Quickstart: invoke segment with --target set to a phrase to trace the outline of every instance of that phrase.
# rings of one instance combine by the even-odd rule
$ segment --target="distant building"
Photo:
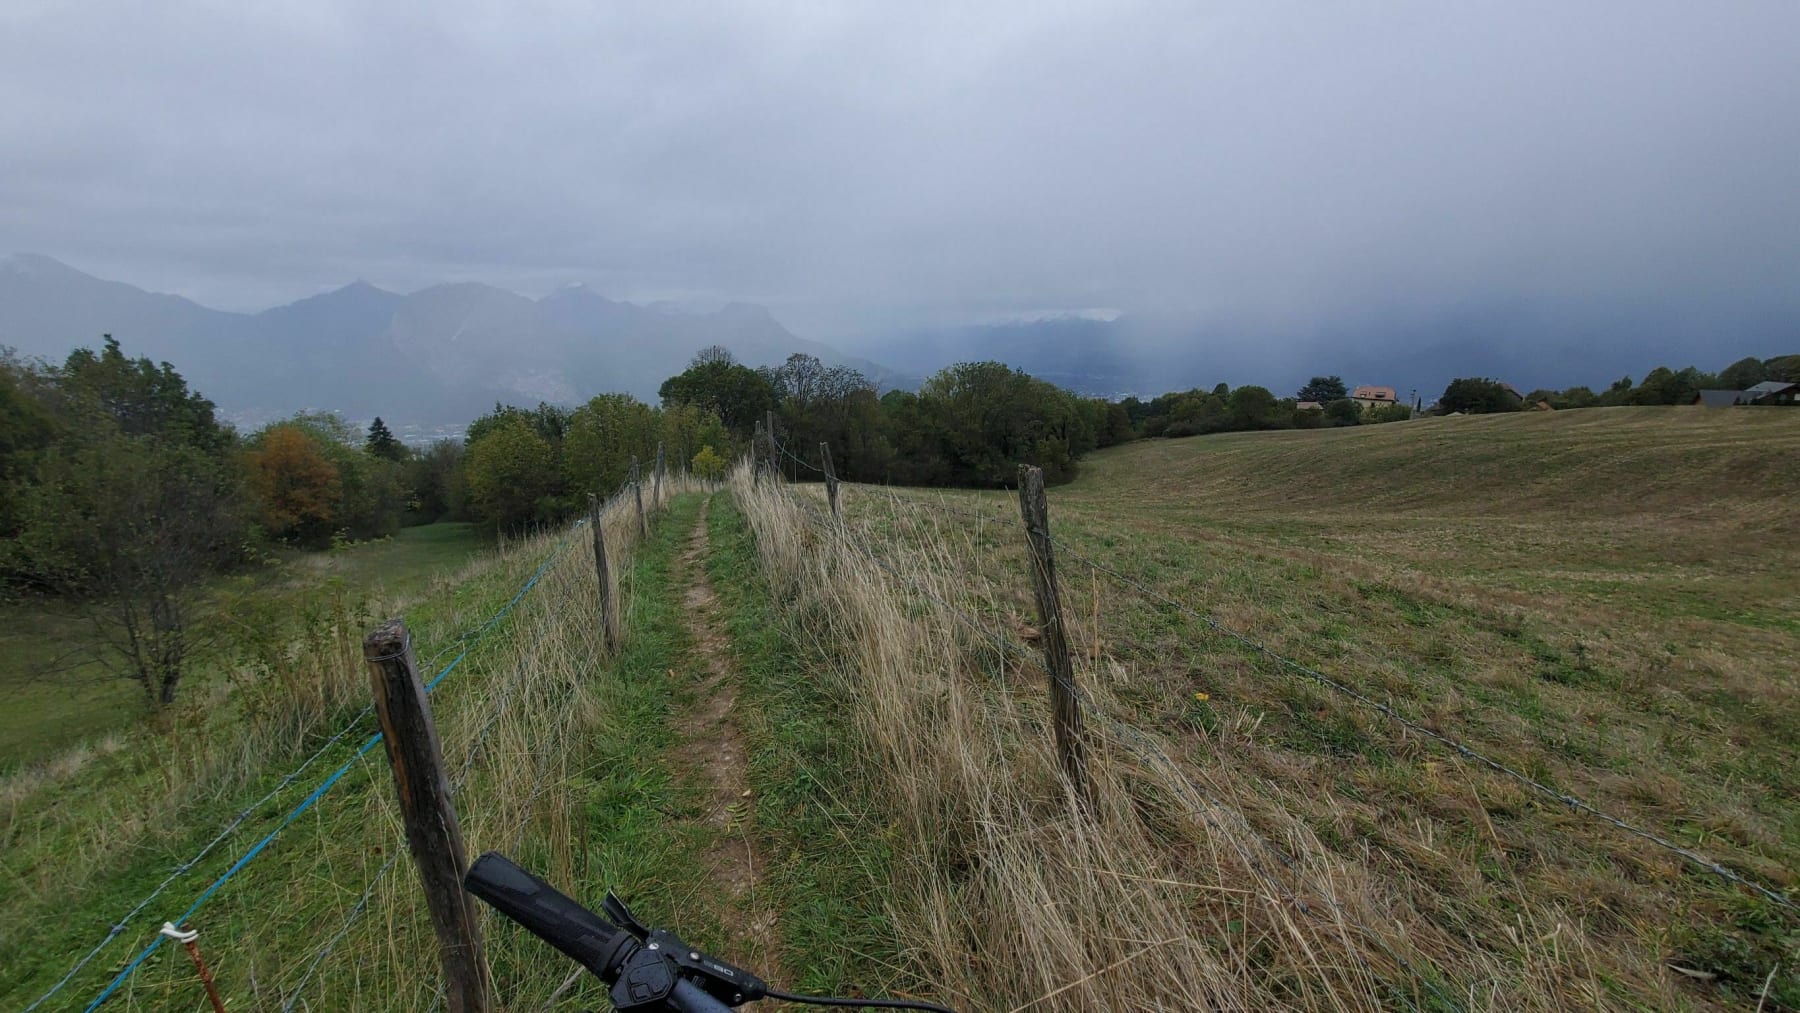
[[[1691,403],[1696,406],[1713,407],[1728,407],[1744,403],[1745,392],[1736,390],[1708,390],[1704,389],[1697,392],[1694,399]]]
[[[1800,402],[1800,384],[1777,381],[1766,381],[1747,388],[1743,393],[1747,403],[1762,405],[1792,405]]]
[[[1552,411],[1556,410],[1552,404],[1547,400],[1540,399],[1532,405],[1532,410],[1537,411]]]
[[[1398,404],[1395,388],[1380,386],[1358,386],[1350,393],[1350,399],[1354,401],[1364,410],[1380,407],[1392,406]]]
[[[1320,402],[1314,401],[1300,401],[1296,403],[1296,410],[1311,411],[1323,411],[1324,407]]]
[[[1732,390],[1702,390],[1697,392],[1692,404],[1707,407],[1726,407],[1739,405],[1786,406],[1800,405],[1800,384],[1777,381],[1765,381],[1742,391]]]

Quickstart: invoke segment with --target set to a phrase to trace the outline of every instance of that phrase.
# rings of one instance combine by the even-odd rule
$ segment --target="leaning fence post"
[[[641,491],[639,460],[634,454],[631,459],[630,482],[636,504],[636,510],[640,528],[641,537],[648,539],[649,531]]]
[[[838,495],[838,480],[836,476],[828,442],[821,441],[820,448],[830,509],[834,519],[841,522]]]
[[[760,486],[762,463],[761,459],[763,440],[763,423],[759,419],[755,424],[752,446],[750,455],[752,467],[753,487]]]
[[[1081,715],[1067,639],[1048,526],[1046,493],[1041,469],[1023,464],[1019,471],[1019,499],[1031,562],[1032,577],[1041,630],[1041,641],[1049,683],[1053,724],[1062,768],[1074,788],[1091,806],[1095,796],[1088,774]]]
[[[661,490],[663,482],[665,467],[664,443],[660,440],[657,445],[653,483],[653,494],[652,501],[654,509],[660,510],[663,505]]]
[[[363,642],[377,713],[395,783],[410,851],[418,870],[433,927],[438,938],[446,1004],[451,1013],[486,1013],[490,1008],[490,983],[472,900],[462,889],[461,879],[468,862],[443,760],[441,745],[405,624],[394,618],[373,629]]]
[[[597,495],[589,494],[589,524],[592,530],[593,546],[597,575],[599,609],[603,648],[609,654],[615,653],[618,647],[619,633],[616,614],[613,605],[611,584],[605,546],[605,536],[601,505]]]

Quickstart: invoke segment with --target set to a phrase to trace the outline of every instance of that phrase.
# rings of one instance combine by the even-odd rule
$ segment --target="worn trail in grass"
[[[761,880],[765,862],[759,840],[753,835],[756,799],[749,782],[747,748],[738,713],[741,679],[732,660],[716,594],[704,565],[709,552],[708,507],[704,505],[678,566],[678,580],[684,581],[685,622],[695,653],[692,662],[697,671],[705,671],[685,709],[674,720],[686,738],[674,755],[685,776],[694,782],[698,815],[711,829],[711,841],[701,859],[712,887],[711,896],[728,945],[727,955],[768,979],[783,980],[779,954],[779,914]]]

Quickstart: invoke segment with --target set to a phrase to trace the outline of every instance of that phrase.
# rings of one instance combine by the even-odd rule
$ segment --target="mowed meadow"
[[[1388,995],[1317,994],[1296,983],[1288,998],[1304,1006],[1471,1008],[1671,1008],[1800,1003],[1800,920],[1792,909],[1728,882],[1658,845],[1560,803],[1307,676],[1308,667],[1522,774],[1792,897],[1800,858],[1800,419],[1793,412],[1619,408],[1561,413],[1430,419],[1400,425],[1141,442],[1091,455],[1074,484],[1050,490],[1051,532],[1066,544],[1058,565],[1088,707],[1157,737],[1231,821],[1241,817],[1269,847],[1244,856],[1241,880],[1215,883],[1176,857],[1162,879],[1192,879],[1196,904],[1212,889],[1247,889],[1256,902],[1313,909],[1342,930],[1312,944],[1334,954],[1285,954],[1297,938],[1279,923],[1242,947],[1274,975],[1305,979],[1309,960],[1368,962]],[[887,553],[925,552],[970,612],[1030,643],[1036,631],[1015,496],[858,488],[845,494],[851,524]],[[1289,666],[1088,566],[1084,555],[1291,661]],[[1221,915],[1194,930],[1244,934],[1254,919]]]

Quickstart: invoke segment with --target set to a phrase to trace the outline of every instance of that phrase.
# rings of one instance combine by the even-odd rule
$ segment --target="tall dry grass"
[[[929,521],[895,519],[872,560],[869,529],[834,526],[787,486],[754,483],[740,470],[732,488],[755,533],[764,570],[814,652],[833,660],[824,673],[851,705],[863,758],[857,775],[897,830],[892,919],[923,976],[973,1009],[1472,1009],[1547,1010],[1634,1005],[1609,995],[1587,965],[1586,938],[1555,905],[1537,905],[1517,917],[1514,945],[1503,951],[1470,945],[1422,913],[1409,883],[1384,874],[1389,860],[1371,849],[1349,858],[1324,846],[1298,813],[1332,807],[1329,797],[1296,805],[1251,763],[1233,760],[1233,749],[1253,750],[1254,720],[1243,717],[1213,733],[1217,748],[1202,769],[1154,734],[1134,728],[1101,681],[1088,693],[1090,764],[1100,804],[1084,814],[1059,772],[1048,729],[1045,676],[1034,662],[972,630],[944,602],[976,608],[994,631],[1006,629],[997,609],[970,600],[968,570],[982,561],[977,540]]]

